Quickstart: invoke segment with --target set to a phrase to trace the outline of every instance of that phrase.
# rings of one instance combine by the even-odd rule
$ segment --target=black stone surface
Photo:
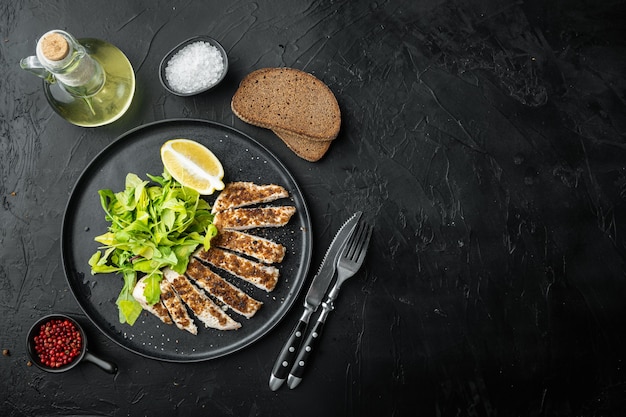
[[[356,2],[340,1],[189,1],[75,2],[0,2],[0,349],[0,415],[9,417],[86,415],[341,416],[626,416],[626,276],[626,83],[625,2],[452,0]],[[293,174],[307,201],[313,226],[312,271],[316,270],[335,231],[357,209],[376,225],[370,252],[363,269],[343,288],[314,360],[299,388],[269,391],[268,380],[273,361],[300,314],[299,304],[267,336],[239,352],[210,361],[188,364],[167,363],[141,357],[118,346],[97,330],[83,314],[64,278],[60,249],[62,216],[73,186],[93,157],[124,132],[153,121],[183,117],[214,121],[241,130],[271,150]],[[19,59],[34,54],[36,40],[50,29],[65,29],[77,37],[102,38],[124,50],[136,70],[137,92],[129,113],[113,124],[92,130],[65,123],[47,104],[40,80],[19,68]],[[245,124],[233,115],[229,102],[241,78],[257,68],[284,66],[306,70],[324,81],[336,95],[342,111],[342,131],[322,161],[312,164],[296,157],[272,132]],[[36,319],[51,312],[74,316],[88,333],[90,351],[116,362],[120,371],[113,377],[87,362],[64,374],[48,374],[27,363],[25,334]],[[158,64],[166,52],[186,38],[204,34],[219,40],[230,57],[229,73],[223,83],[206,94],[186,98],[167,94],[158,81]]]

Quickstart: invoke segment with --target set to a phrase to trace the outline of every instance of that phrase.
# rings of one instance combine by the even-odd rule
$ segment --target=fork
[[[349,240],[337,263],[337,279],[334,285],[328,294],[326,299],[322,304],[323,309],[312,330],[304,341],[287,380],[288,386],[292,389],[296,387],[301,381],[303,376],[305,367],[310,360],[310,356],[317,341],[319,341],[324,324],[328,315],[334,308],[334,302],[337,297],[343,283],[348,279],[355,275],[360,268],[364,260],[372,233],[373,227],[365,222],[362,221]]]

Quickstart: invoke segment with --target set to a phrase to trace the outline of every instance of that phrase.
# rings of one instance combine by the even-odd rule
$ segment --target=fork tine
[[[353,249],[348,258],[354,261],[358,256],[362,242],[367,231],[367,223],[364,221],[362,221],[359,226],[358,233],[355,233],[355,244],[353,245]]]
[[[365,235],[359,239],[359,242],[357,254],[357,258],[355,261],[355,263],[360,265],[362,263],[367,251],[372,233],[373,229],[373,226],[367,224],[364,228]]]
[[[342,254],[340,258],[352,259],[352,256],[358,244],[359,240],[358,238],[361,233],[364,226],[364,222],[360,220],[356,228],[350,237]]]

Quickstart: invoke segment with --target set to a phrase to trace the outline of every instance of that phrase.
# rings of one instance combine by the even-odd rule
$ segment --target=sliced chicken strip
[[[160,284],[161,288],[161,298],[172,319],[178,328],[182,330],[186,330],[195,335],[197,335],[197,327],[192,319],[189,315],[181,299],[172,286],[166,279],[162,279]]]
[[[288,192],[281,186],[273,184],[263,185],[258,185],[251,182],[233,182],[225,185],[225,187],[220,193],[213,205],[212,212],[216,213],[227,209],[268,202],[288,197]]]
[[[134,289],[132,294],[135,299],[139,302],[143,309],[151,313],[160,319],[163,323],[168,324],[172,324],[172,320],[169,314],[167,309],[161,300],[154,304],[155,305],[150,305],[147,301],[144,295],[144,291],[146,284],[146,276],[138,281]]]
[[[206,265],[194,258],[190,260],[186,273],[198,286],[239,314],[243,315],[247,318],[251,318],[261,307],[263,303],[254,299],[238,288],[230,283],[214,272]]]
[[[269,264],[282,262],[285,254],[285,247],[268,239],[250,234],[232,230],[221,230],[211,241],[212,246],[218,247],[231,250],[254,258],[262,262]]]
[[[193,253],[197,258],[218,268],[226,271],[268,292],[272,291],[278,282],[279,270],[275,267],[256,262],[222,249],[212,247],[208,250],[201,249]]]
[[[166,267],[163,271],[164,277],[172,286],[186,305],[190,308],[198,319],[204,323],[205,327],[214,328],[220,330],[231,330],[240,328],[241,324],[234,320],[200,290],[190,282],[188,278]]]
[[[219,230],[244,230],[262,227],[280,227],[285,226],[296,211],[296,208],[292,206],[266,206],[268,207],[246,208],[238,208],[222,211],[215,214],[214,223]]]

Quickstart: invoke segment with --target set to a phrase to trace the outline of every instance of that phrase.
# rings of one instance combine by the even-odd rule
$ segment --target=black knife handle
[[[287,377],[299,348],[305,331],[308,325],[308,320],[300,319],[294,328],[290,336],[280,352],[272,370],[272,375],[270,379],[270,387],[273,391],[279,388],[282,383]]]
[[[324,321],[318,320],[309,334],[303,343],[289,375],[288,383],[289,387],[293,389],[299,384],[303,377],[305,368],[309,363],[311,359],[311,356],[321,336],[324,325]]]

